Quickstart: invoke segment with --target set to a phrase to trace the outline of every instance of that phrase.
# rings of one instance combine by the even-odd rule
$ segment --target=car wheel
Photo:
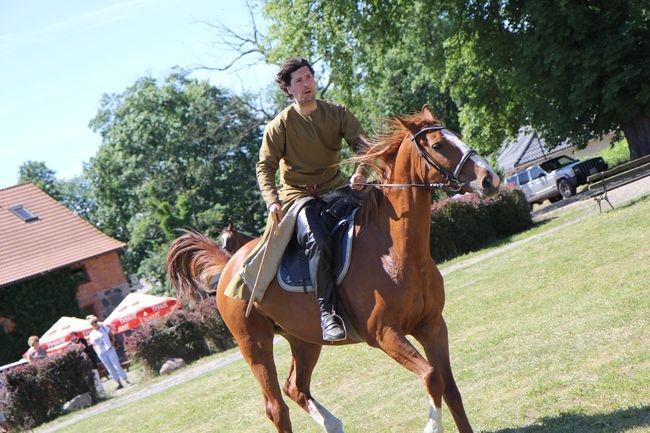
[[[568,198],[572,196],[576,193],[576,189],[575,188],[569,181],[565,179],[561,179],[558,183],[558,190],[564,199]]]

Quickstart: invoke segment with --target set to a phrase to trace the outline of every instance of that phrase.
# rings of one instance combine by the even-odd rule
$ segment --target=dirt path
[[[203,364],[188,366],[174,373],[169,377],[150,384],[134,384],[124,389],[123,393],[77,413],[60,421],[56,420],[34,430],[35,433],[51,433],[59,431],[84,419],[131,403],[168,389],[173,386],[186,382],[211,371],[242,359],[241,354],[237,352]],[[455,271],[475,264],[486,259],[496,256],[521,245],[527,243],[576,223],[585,217],[576,219],[544,232],[516,242],[510,243],[499,248],[445,268],[441,274],[447,275]],[[646,194],[650,192],[650,176],[649,176],[610,191],[608,197],[615,208],[624,202]],[[550,205],[536,210],[533,214],[535,219],[547,217],[556,212],[560,212],[578,207],[588,207],[593,208],[593,213],[598,214],[598,204],[592,199],[582,199],[578,198],[565,203],[561,206]],[[611,208],[604,202],[603,207],[604,212]]]

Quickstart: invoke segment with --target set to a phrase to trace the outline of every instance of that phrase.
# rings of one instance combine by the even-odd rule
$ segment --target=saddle
[[[334,272],[336,285],[340,284],[348,271],[354,235],[354,219],[362,198],[361,194],[348,187],[325,194],[321,199],[325,203],[321,213],[321,217],[330,233],[332,252],[332,268]],[[277,281],[284,290],[295,292],[314,292],[314,288],[309,273],[309,260],[307,256],[305,247],[298,242],[294,235],[285,249],[277,274]]]

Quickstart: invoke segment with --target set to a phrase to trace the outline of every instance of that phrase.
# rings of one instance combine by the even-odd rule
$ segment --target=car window
[[[531,168],[530,172],[532,179],[536,179],[542,177],[546,175],[546,173],[538,167],[536,166],[535,166]]]
[[[527,183],[528,183],[529,180],[528,171],[526,171],[519,173],[517,176],[517,182],[519,185],[523,185]]]
[[[540,164],[540,167],[547,172],[553,171],[570,164],[576,162],[576,160],[568,156],[564,155],[556,158],[551,159]]]

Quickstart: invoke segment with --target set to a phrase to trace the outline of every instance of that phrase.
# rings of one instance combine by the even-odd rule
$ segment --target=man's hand
[[[365,184],[366,182],[366,176],[360,173],[355,173],[351,176],[350,180],[351,188],[355,190],[359,190],[363,189],[365,185],[354,185],[357,184]]]
[[[278,222],[282,220],[283,216],[281,203],[279,202],[275,202],[270,205],[268,210],[270,214],[275,214],[276,216],[275,220]]]

